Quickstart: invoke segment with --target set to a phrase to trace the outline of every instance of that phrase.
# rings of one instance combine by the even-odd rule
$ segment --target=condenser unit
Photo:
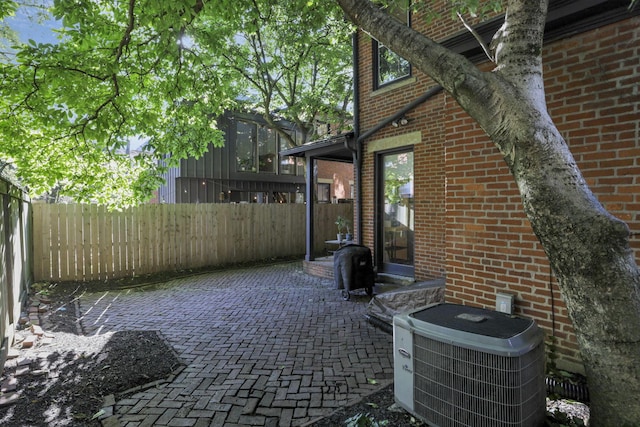
[[[540,426],[544,421],[545,414],[544,349],[543,333],[532,320],[484,309],[453,304],[437,304],[415,311],[395,316],[393,320],[394,358],[394,392],[396,402],[409,412],[428,423],[439,427]]]

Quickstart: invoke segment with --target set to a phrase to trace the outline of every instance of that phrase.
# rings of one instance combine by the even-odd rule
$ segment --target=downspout
[[[353,73],[353,101],[354,107],[353,124],[354,134],[353,139],[356,145],[355,149],[349,146],[349,141],[345,141],[345,145],[352,153],[355,172],[355,215],[355,223],[357,231],[356,242],[362,245],[363,237],[362,190],[361,174],[362,166],[362,144],[358,144],[359,138],[360,123],[359,110],[360,102],[359,79],[359,64],[358,31],[355,31],[352,37]]]

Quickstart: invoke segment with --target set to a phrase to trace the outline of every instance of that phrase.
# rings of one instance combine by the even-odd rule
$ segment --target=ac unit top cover
[[[533,320],[514,316],[504,313],[486,309],[455,304],[442,303],[433,305],[410,312],[394,316],[394,326],[403,328],[438,341],[450,343],[463,347],[486,351],[505,356],[516,357],[528,352],[543,340],[543,333]]]

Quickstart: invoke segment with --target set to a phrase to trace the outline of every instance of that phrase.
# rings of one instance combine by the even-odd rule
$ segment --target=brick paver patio
[[[187,366],[172,382],[137,393],[116,403],[114,416],[106,420],[105,425],[129,427],[142,426],[298,426],[307,424],[388,384],[393,376],[392,337],[369,324],[364,316],[369,298],[362,293],[345,302],[331,281],[303,274],[301,263],[296,262],[221,271],[178,279],[150,288],[84,294],[81,299],[82,325],[87,334],[136,329],[161,331]]]

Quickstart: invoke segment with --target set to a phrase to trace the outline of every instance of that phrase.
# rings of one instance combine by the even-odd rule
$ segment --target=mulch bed
[[[11,399],[14,403],[0,407],[0,426],[101,426],[100,415],[104,406],[113,400],[168,379],[182,368],[183,364],[172,349],[158,332],[132,330],[94,336],[85,336],[79,333],[75,306],[72,294],[57,294],[50,295],[52,312],[40,316],[47,318],[43,324],[44,336],[31,348],[20,350],[18,357],[7,361],[0,380],[4,385],[3,397]],[[28,335],[26,330],[17,332],[17,339],[21,339]]]

